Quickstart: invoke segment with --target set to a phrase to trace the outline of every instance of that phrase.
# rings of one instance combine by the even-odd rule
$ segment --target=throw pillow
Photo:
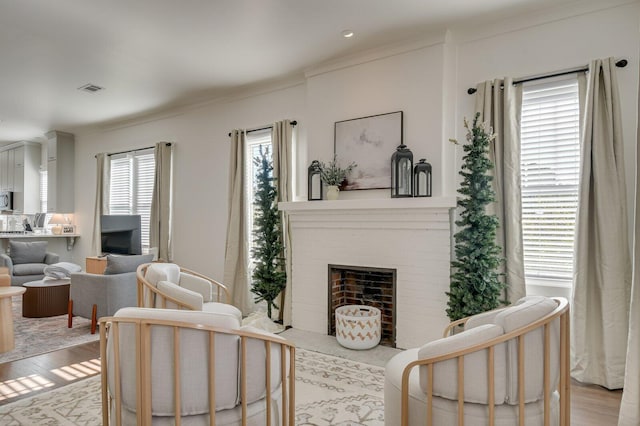
[[[23,242],[10,240],[9,243],[10,256],[14,264],[37,263],[44,263],[46,255],[47,241]]]
[[[135,272],[139,265],[151,262],[153,258],[153,254],[149,254],[145,255],[117,256],[111,255],[107,255],[107,265],[104,272],[105,275],[121,274],[122,273]]]

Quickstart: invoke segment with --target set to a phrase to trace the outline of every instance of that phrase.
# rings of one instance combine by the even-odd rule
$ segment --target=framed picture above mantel
[[[340,190],[382,189],[390,188],[391,173],[390,164],[390,156],[403,141],[403,111],[388,113],[335,122],[334,137],[334,151],[340,164],[345,165],[355,162],[357,166],[344,183]]]

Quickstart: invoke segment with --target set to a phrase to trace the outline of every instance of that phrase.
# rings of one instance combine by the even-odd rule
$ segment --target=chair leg
[[[92,308],[91,327],[91,334],[95,334],[97,325],[97,306],[95,303]]]
[[[72,328],[72,321],[73,313],[72,315],[73,309],[73,300],[71,299],[69,299],[68,306],[68,328]]]

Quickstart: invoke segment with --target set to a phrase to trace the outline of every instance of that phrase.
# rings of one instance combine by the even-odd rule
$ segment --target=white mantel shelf
[[[447,209],[456,207],[456,197],[420,197],[422,198],[366,199],[336,200],[281,202],[277,204],[279,209],[288,213],[345,210],[390,210],[399,209],[403,210],[418,209]]]

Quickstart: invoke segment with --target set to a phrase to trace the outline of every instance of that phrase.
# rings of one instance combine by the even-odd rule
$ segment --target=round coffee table
[[[26,290],[23,296],[22,313],[23,317],[34,318],[48,317],[67,314],[68,310],[70,278],[64,279],[47,279],[25,283],[23,286]]]

